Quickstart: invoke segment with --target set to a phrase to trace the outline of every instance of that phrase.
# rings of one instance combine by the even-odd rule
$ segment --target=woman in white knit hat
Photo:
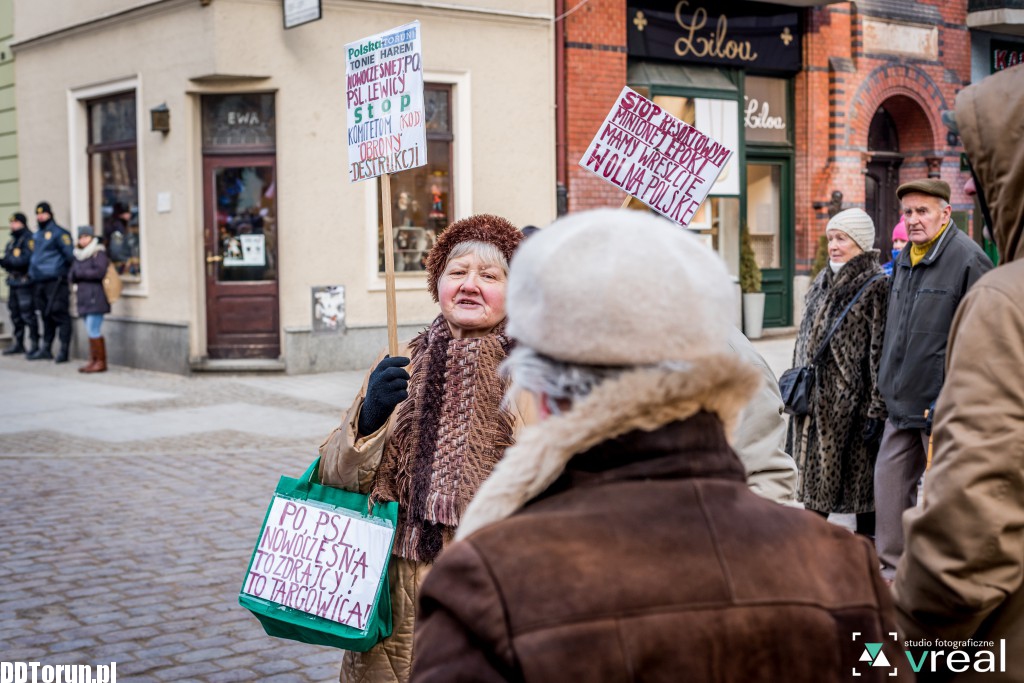
[[[875,227],[871,218],[861,209],[853,208],[837,213],[826,226],[830,263],[816,278],[806,296],[804,313],[794,350],[793,367],[814,365],[815,381],[807,415],[792,417],[789,428],[788,449],[796,460],[800,471],[799,498],[806,508],[827,517],[829,513],[856,513],[858,533],[874,537],[873,472],[878,446],[887,412],[877,384],[888,297],[889,285],[879,263],[879,251],[874,249]]]
[[[762,373],[729,348],[735,294],[725,264],[686,230],[648,213],[602,210],[569,215],[529,238],[512,260],[507,298],[508,332],[519,344],[504,363],[514,386],[538,399],[541,422],[524,429],[466,510],[454,544],[444,552],[422,584],[412,682],[488,681],[711,680],[729,682],[841,680],[847,676],[860,653],[848,645],[851,631],[884,644],[891,662],[898,654],[886,634],[894,620],[871,544],[804,511],[768,501],[747,489],[743,465],[727,441],[740,413],[760,384]]]

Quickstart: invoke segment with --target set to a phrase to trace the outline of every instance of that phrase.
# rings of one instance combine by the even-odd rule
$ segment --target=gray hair
[[[500,267],[507,278],[509,271],[509,264],[503,252],[493,243],[476,240],[468,240],[455,245],[450,252],[443,271],[447,269],[447,265],[453,260],[471,253],[477,255],[485,266],[493,266]]]
[[[694,365],[688,360],[665,360],[654,364],[617,366],[577,364],[560,361],[544,355],[524,345],[520,344],[513,349],[499,367],[499,374],[511,384],[504,400],[506,408],[521,391],[527,391],[539,397],[542,392],[548,397],[546,404],[551,413],[556,415],[562,412],[558,400],[573,403],[586,397],[603,382],[614,379],[625,373],[643,369],[655,369],[669,373],[689,371]]]
[[[538,396],[543,393],[548,396],[547,406],[556,415],[562,412],[556,402],[562,400],[577,401],[589,395],[594,388],[606,380],[615,378],[633,366],[602,366],[573,364],[560,361],[544,356],[525,346],[519,344],[508,356],[499,368],[502,376],[511,381],[511,388],[507,401],[512,401],[517,393],[526,390]]]

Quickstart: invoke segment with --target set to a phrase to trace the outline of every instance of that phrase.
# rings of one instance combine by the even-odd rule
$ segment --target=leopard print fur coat
[[[798,494],[805,507],[819,512],[861,513],[874,511],[873,474],[878,445],[864,443],[862,433],[868,418],[885,419],[886,408],[877,386],[889,291],[889,279],[884,276],[871,283],[851,309],[831,339],[822,359],[815,369],[815,386],[807,416],[791,417],[787,445],[798,465],[800,476]],[[819,273],[805,298],[805,309],[794,349],[794,367],[808,365],[830,328],[861,287],[876,273],[882,273],[876,249],[854,257],[835,275],[828,266]]]

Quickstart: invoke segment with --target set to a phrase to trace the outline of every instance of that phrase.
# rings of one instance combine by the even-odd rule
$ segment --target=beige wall
[[[16,33],[23,40],[71,28],[75,28],[104,17],[112,17],[133,9],[150,10],[161,10],[168,6],[200,6],[200,0],[14,0],[17,17]],[[462,8],[466,11],[477,10],[541,16],[550,16],[552,3],[546,0],[444,0],[436,4],[457,8]],[[324,13],[333,9],[347,10],[356,9],[361,5],[383,6],[356,0],[341,1],[335,0],[323,0]],[[253,0],[253,4],[273,4],[278,15],[277,24],[282,27],[281,10],[282,0]],[[238,0],[210,0],[209,7],[236,2]],[[409,7],[435,4],[428,2],[408,2]]]
[[[56,220],[69,229],[89,221],[86,113],[82,99],[137,88],[141,242],[143,274],[141,283],[127,285],[124,298],[115,305],[113,314],[154,321],[185,322],[196,320],[194,278],[182,277],[194,270],[198,229],[189,208],[192,175],[196,173],[187,116],[185,86],[190,75],[214,70],[212,14],[201,12],[197,3],[132,26],[114,26],[105,31],[91,31],[56,40],[47,40],[18,47],[17,77],[35,86],[18,90],[17,101],[26,125],[19,133],[24,197],[32,203],[46,198],[52,204]],[[149,130],[148,109],[165,101],[172,112],[172,133],[166,138]],[[173,211],[165,214],[155,214],[155,192],[172,191]],[[152,48],[160,44],[181,46],[170,52]]]
[[[39,0],[14,0],[16,21],[15,33],[20,41],[80,26],[104,17],[110,17],[134,8],[147,9],[154,9],[169,5],[199,4],[199,0],[48,0],[44,2]]]
[[[115,306],[114,314],[153,321],[190,323],[192,356],[202,355],[205,347],[199,94],[238,91],[276,91],[279,206],[280,314],[283,329],[310,327],[310,286],[345,284],[348,326],[377,326],[385,324],[383,281],[375,275],[375,182],[348,183],[344,90],[344,44],[416,19],[422,22],[426,79],[454,83],[457,217],[484,212],[504,215],[517,224],[544,224],[555,216],[553,37],[548,3],[531,0],[457,3],[523,14],[548,12],[548,19],[477,11],[455,11],[366,2],[324,2],[324,19],[287,31],[283,31],[280,0],[215,0],[209,7],[169,0],[157,17],[151,10],[96,30],[66,32],[61,38],[30,41],[18,48],[18,80],[36,85],[18,92],[21,149],[23,195],[32,201],[48,197],[59,221],[85,220],[87,209],[84,110],[74,98],[102,90],[103,84],[135,78],[139,89],[140,200],[142,219],[143,281]],[[437,314],[421,276],[399,277],[398,316],[403,324],[427,322]],[[171,133],[166,136],[149,131],[148,109],[165,101],[171,111]],[[171,213],[155,213],[158,192],[171,193]],[[30,9],[25,26],[41,25],[38,9]],[[75,6],[86,4],[68,0],[52,4]]]
[[[17,113],[15,109],[15,88],[13,55],[10,46],[13,34],[13,0],[0,0],[0,244],[6,244],[10,235],[8,216],[17,211],[26,211],[21,207],[18,178],[17,140],[16,136],[17,122]],[[0,277],[0,297],[6,300],[9,295],[5,277]],[[5,328],[9,326],[5,316],[0,316],[0,327]]]

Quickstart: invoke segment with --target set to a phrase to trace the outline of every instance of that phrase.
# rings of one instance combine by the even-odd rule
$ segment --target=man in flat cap
[[[888,413],[875,468],[876,544],[884,578],[891,581],[904,546],[902,513],[917,504],[917,484],[926,466],[931,419],[930,415],[943,384],[947,337],[958,305],[971,285],[992,267],[992,263],[976,243],[959,230],[951,218],[950,187],[944,180],[923,179],[901,184],[897,190],[910,243],[894,263],[878,382]]]

